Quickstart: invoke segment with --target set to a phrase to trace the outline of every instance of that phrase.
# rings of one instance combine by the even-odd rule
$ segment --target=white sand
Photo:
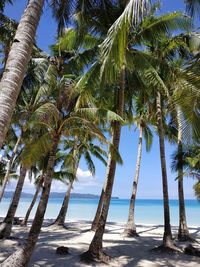
[[[88,230],[90,229],[90,222],[82,221],[77,222],[67,222],[68,229],[49,227],[43,227],[34,253],[31,260],[30,265],[36,267],[40,266],[57,267],[76,267],[97,266],[101,267],[106,266],[120,267],[122,266],[131,267],[135,266],[142,267],[155,267],[159,266],[166,267],[200,267],[200,258],[190,256],[183,254],[161,254],[150,251],[152,248],[161,244],[162,239],[163,227],[159,225],[138,225],[137,229],[140,236],[139,238],[124,238],[122,234],[124,225],[120,223],[107,223],[106,232],[104,235],[104,244],[105,252],[114,257],[114,258],[109,265],[101,264],[97,263],[89,265],[81,263],[79,257],[81,253],[87,250],[94,233]],[[17,237],[18,239],[1,241],[0,246],[0,263],[23,243],[23,239],[26,235],[29,228],[17,226],[13,226],[13,237]],[[68,246],[70,254],[66,256],[60,256],[55,253],[58,246]],[[200,242],[200,228],[196,227],[190,227],[190,232],[194,238]],[[173,235],[177,234],[177,227],[173,227]],[[187,244],[183,243],[179,244],[183,249]],[[45,221],[46,226],[50,221]]]

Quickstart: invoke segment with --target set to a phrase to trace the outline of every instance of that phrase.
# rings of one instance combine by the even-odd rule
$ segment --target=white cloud
[[[74,191],[78,193],[90,193],[92,189],[96,188],[97,189],[101,187],[101,185],[97,179],[97,177],[93,177],[90,171],[88,170],[83,170],[79,167],[77,171],[77,176],[78,180],[74,184]],[[51,192],[65,192],[67,187],[67,185],[59,181],[54,180],[52,183]],[[29,193],[34,193],[35,189],[34,183],[33,179],[31,182],[28,177],[29,176],[26,176],[24,184],[23,191]],[[6,189],[6,191],[14,191],[17,183],[17,180],[15,180],[11,179]]]

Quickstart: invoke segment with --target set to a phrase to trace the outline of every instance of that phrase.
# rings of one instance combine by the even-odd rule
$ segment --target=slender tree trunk
[[[68,187],[66,194],[63,201],[62,206],[56,220],[55,220],[54,224],[55,224],[59,226],[64,226],[65,221],[68,208],[70,196],[71,191],[73,187],[73,181],[70,181]]]
[[[38,184],[36,188],[36,190],[34,196],[30,205],[23,220],[21,224],[22,226],[27,225],[28,220],[31,212],[34,206],[37,199],[39,193],[41,189],[43,182],[44,182],[43,175],[42,175]]]
[[[15,252],[10,256],[2,263],[1,267],[27,267],[39,236],[44,218],[45,213],[49,197],[52,180],[54,171],[54,167],[56,159],[56,153],[59,140],[59,136],[55,135],[53,141],[53,143],[48,162],[48,164],[43,188],[42,193],[38,207],[28,236],[26,244],[20,249]]]
[[[96,231],[89,247],[89,250],[83,254],[81,258],[82,258],[83,261],[93,260],[97,258],[103,261],[105,261],[108,259],[102,251],[102,241],[106,223],[109,209],[112,192],[113,185],[114,181],[116,166],[116,161],[113,157],[111,152],[109,155],[107,167],[107,179],[105,191],[104,201],[101,213]],[[125,73],[124,68],[121,72],[120,82],[120,86],[117,97],[117,106],[116,104],[117,111],[116,113],[122,117],[123,116],[124,104],[124,97],[125,77]],[[115,121],[113,124],[112,140],[111,142],[114,147],[118,150],[120,141],[121,127],[120,122]]]
[[[179,167],[178,172],[178,186],[179,206],[179,224],[178,239],[182,241],[190,240],[189,231],[187,225],[186,217],[185,204],[184,194],[183,177],[183,166],[182,161],[183,163],[183,157],[182,152],[183,154],[182,139],[182,126],[181,111],[179,107],[177,107],[177,111],[178,129],[178,163]]]
[[[21,141],[22,137],[22,135],[20,135],[16,143],[11,156],[9,161],[8,164],[5,176],[3,180],[3,182],[0,194],[0,203],[2,199],[4,194],[7,183],[9,179],[9,176],[13,166],[15,156],[17,152],[17,150]]]
[[[73,183],[76,177],[78,167],[80,159],[80,156],[78,155],[77,144],[75,144],[75,146],[73,150],[73,171],[73,178],[69,183],[67,191],[63,201],[62,206],[59,213],[57,218],[54,223],[55,224],[59,226],[64,226],[65,221],[68,208],[70,197],[71,191],[73,187]],[[77,137],[75,137],[76,141],[78,141]]]
[[[94,219],[92,223],[91,230],[94,231],[97,229],[98,222],[100,217],[103,204],[104,200],[105,185],[102,189],[100,197],[98,204],[98,205]]]
[[[24,183],[25,178],[27,170],[24,166],[21,166],[20,169],[20,176],[19,176],[15,192],[11,203],[6,216],[0,226],[0,237],[1,239],[5,238],[9,238],[11,233],[13,223],[15,214],[18,206],[22,190]]]
[[[135,219],[135,203],[137,191],[138,182],[139,178],[140,169],[142,153],[142,141],[143,129],[141,125],[140,127],[140,131],[138,147],[137,160],[136,164],[136,168],[133,185],[132,189],[132,193],[130,201],[129,212],[127,224],[125,228],[124,233],[127,237],[131,237],[136,236],[138,235],[136,230]]]
[[[0,84],[0,148],[1,148],[5,139],[6,134],[9,127],[14,108],[17,100],[24,77],[27,67],[29,61],[31,56],[32,48],[34,43],[36,31],[39,21],[44,3],[44,0],[29,0],[28,4],[20,21],[14,39],[6,64],[4,72]]]
[[[157,109],[157,124],[159,136],[160,154],[161,163],[162,175],[163,191],[164,211],[164,230],[163,243],[163,247],[168,248],[174,247],[173,246],[173,242],[171,230],[170,219],[169,201],[168,192],[168,185],[167,174],[166,163],[165,152],[164,135],[164,131],[162,114],[161,103],[161,96],[159,90],[157,93],[156,103]]]

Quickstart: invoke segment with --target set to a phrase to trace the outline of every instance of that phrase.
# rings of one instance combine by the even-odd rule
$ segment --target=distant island
[[[71,194],[71,198],[82,199],[99,199],[100,196],[99,195],[89,194],[71,193]],[[61,193],[53,192],[51,193],[50,194],[50,198],[64,198],[65,194],[64,192]],[[13,196],[14,192],[12,191],[7,191],[6,193],[5,191],[4,198],[11,198]],[[24,198],[32,198],[33,196],[33,194],[22,192],[21,197]],[[112,199],[119,199],[119,197],[112,197]]]

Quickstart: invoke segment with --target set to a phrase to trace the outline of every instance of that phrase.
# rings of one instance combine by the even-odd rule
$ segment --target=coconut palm
[[[165,88],[164,84],[162,80],[154,67],[153,68],[148,64],[149,59],[142,57],[140,52],[135,49],[131,50],[131,46],[127,51],[129,33],[132,24],[141,21],[141,18],[132,20],[135,14],[129,12],[134,10],[134,1],[130,1],[127,5],[124,11],[117,21],[113,24],[108,33],[108,36],[103,43],[101,47],[103,61],[101,70],[102,78],[109,82],[116,82],[121,69],[125,65],[129,69],[133,68],[133,61],[129,60],[133,58],[136,66],[134,70],[141,66],[139,73],[142,81],[145,76],[148,81],[152,78],[151,83],[154,84],[153,87],[161,86]],[[143,26],[141,36],[133,36],[133,41],[136,46],[140,39],[140,44],[145,40],[148,42],[155,37],[153,33],[159,37],[160,33],[181,27],[185,29],[188,24],[184,18],[177,13],[161,18],[159,24],[159,17],[154,20],[151,15],[149,21],[140,24]],[[107,194],[107,200],[104,200],[103,206],[97,229],[88,251],[84,253],[82,259],[85,260],[97,258],[104,260],[107,259],[102,252],[102,239],[108,211],[113,182],[114,178],[111,178],[109,182],[106,183],[107,193],[105,189],[105,197]],[[108,167],[112,161],[109,157]],[[162,142],[161,151],[163,153],[163,143]],[[161,111],[159,105],[157,110]],[[115,59],[115,64],[113,64],[113,59]],[[146,71],[144,61],[146,61]],[[167,193],[164,197],[168,198]],[[168,240],[165,236],[164,241]],[[164,188],[167,189],[166,183]],[[149,72],[151,68],[152,73]],[[161,135],[165,133],[162,131]],[[107,69],[106,66],[110,66]],[[139,9],[138,12],[142,10]],[[130,55],[128,56],[130,50]],[[146,72],[144,76],[144,71]],[[156,79],[156,84],[154,83]]]
[[[36,59],[32,59],[29,64],[28,69],[24,78],[22,86],[22,90],[19,96],[18,102],[12,119],[12,125],[9,130],[8,136],[6,141],[12,143],[8,147],[11,151],[8,162],[6,174],[4,178],[0,195],[0,200],[1,200],[5,191],[6,186],[8,182],[10,173],[11,171],[20,146],[22,145],[25,132],[26,132],[27,122],[31,114],[37,107],[34,102],[34,98],[37,92],[37,87],[40,83],[47,68],[47,60],[43,58],[38,58]],[[13,140],[16,140],[14,145]],[[16,128],[14,131],[12,127]],[[18,132],[17,136],[15,132]]]
[[[12,254],[3,264],[10,264],[14,258],[19,266],[26,266],[28,263],[38,238],[43,221],[46,209],[53,177],[56,160],[56,155],[62,135],[67,137],[74,134],[79,131],[83,132],[89,129],[92,135],[104,140],[104,136],[94,123],[96,123],[101,110],[94,108],[81,108],[76,110],[76,103],[81,102],[78,96],[72,93],[74,86],[73,80],[66,75],[62,76],[63,69],[58,58],[54,58],[45,78],[44,84],[38,92],[35,102],[44,102],[33,114],[30,120],[32,130],[34,129],[34,125],[38,125],[39,128],[44,129],[44,134],[38,139],[31,142],[24,150],[24,164],[27,165],[32,164],[38,160],[41,155],[41,150],[44,154],[49,153],[49,158],[45,175],[44,184],[39,204],[28,237],[27,242],[24,247]],[[119,119],[121,118],[113,113],[109,112],[113,120]]]
[[[19,177],[13,198],[6,216],[3,221],[0,228],[0,238],[6,238],[10,237],[13,222],[14,218],[18,205],[23,186],[25,179],[26,173],[28,169],[22,162],[23,157],[21,153],[24,148],[23,146],[27,137],[27,141],[32,138],[32,133],[27,129],[27,125],[29,118],[32,113],[38,106],[35,102],[35,98],[37,91],[35,86],[39,84],[39,80],[38,77],[34,77],[34,73],[33,71],[31,82],[28,73],[25,77],[23,85],[23,89],[20,96],[13,118],[13,122],[14,124],[16,119],[18,123],[14,125],[17,130],[19,134],[18,140],[17,149],[15,144],[14,149],[19,150],[13,152],[11,157],[13,157],[9,167],[7,170],[6,176],[4,178],[4,184],[6,185],[8,181],[10,174],[11,169],[14,162],[17,158],[17,162],[21,164]],[[38,65],[37,66],[37,70],[39,70]],[[16,156],[18,152],[18,159]],[[31,72],[34,70],[31,68]],[[3,189],[5,190],[5,185]],[[36,75],[40,76],[39,74]]]
[[[34,206],[38,196],[42,187],[44,180],[44,174],[40,175],[36,181],[36,190],[30,205],[24,217],[24,218],[21,223],[21,226],[23,226],[27,225],[28,220],[31,212]]]
[[[12,153],[9,159],[6,170],[5,176],[4,176],[1,188],[0,195],[0,203],[2,199],[4,194],[7,183],[9,179],[10,173],[13,167],[14,161],[15,158],[18,150],[18,148],[20,144],[22,139],[22,135],[20,134],[17,138],[17,140],[11,153]]]
[[[44,0],[37,1],[37,5],[34,0],[30,0],[19,23],[9,55],[7,61],[3,75],[0,84],[0,134],[0,148],[1,148],[5,139],[6,134],[8,130],[11,119],[16,102],[17,98],[19,94],[27,66],[31,56],[32,48],[34,43],[36,30],[38,25],[44,2]]]
[[[138,236],[136,229],[135,220],[135,203],[139,178],[142,154],[142,149],[143,135],[146,141],[146,150],[149,151],[151,147],[152,143],[152,140],[153,136],[150,127],[149,128],[148,124],[150,121],[150,115],[148,107],[148,104],[144,102],[145,97],[141,94],[141,96],[135,97],[134,105],[135,109],[136,115],[134,118],[134,122],[135,122],[138,128],[139,132],[139,137],[138,148],[136,166],[135,174],[133,184],[131,197],[130,202],[128,220],[126,226],[124,230],[124,234],[128,237]]]
[[[40,0],[36,2],[35,0],[30,0],[18,25],[14,39],[9,54],[0,84],[0,148],[2,147],[6,136],[14,109],[21,87],[28,63],[30,59],[33,46],[35,38],[36,31],[40,18],[44,4],[44,0]],[[70,14],[70,6],[74,6],[74,1],[63,1],[51,0],[51,4],[54,10],[54,15],[58,21],[58,25],[59,31],[64,25],[64,20],[68,19],[68,15]],[[83,8],[82,1],[77,1],[76,3],[77,10],[85,12],[86,8],[91,5],[90,0]],[[6,1],[1,2],[2,10],[6,2]]]

